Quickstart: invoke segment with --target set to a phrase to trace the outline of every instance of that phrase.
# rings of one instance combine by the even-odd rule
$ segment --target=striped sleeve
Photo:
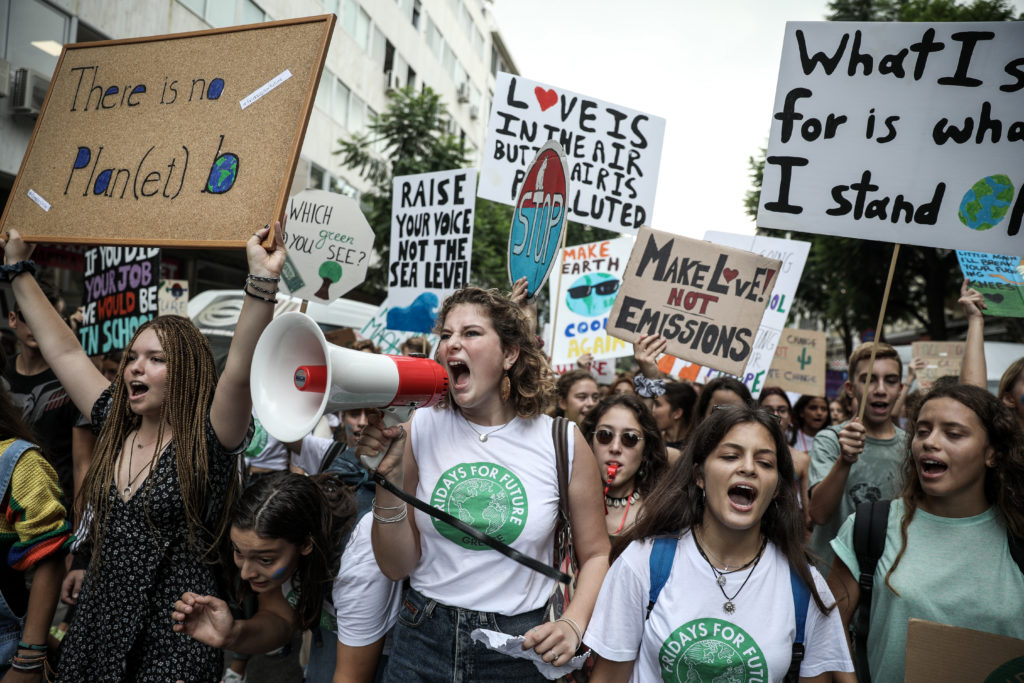
[[[16,536],[7,558],[8,564],[15,570],[24,571],[34,566],[40,561],[55,554],[62,555],[67,552],[72,540],[66,510],[60,501],[61,492],[56,473],[47,461],[36,450],[30,450],[21,457],[14,471],[3,511],[2,533]]]

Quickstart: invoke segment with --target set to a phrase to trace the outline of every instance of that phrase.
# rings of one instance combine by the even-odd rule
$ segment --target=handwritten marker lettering
[[[32,189],[29,189],[27,193],[28,197],[45,211],[49,211],[51,207],[50,203],[47,201]]]
[[[274,89],[292,77],[291,71],[287,69],[259,88],[248,96],[240,101],[240,105],[243,110],[250,106]]]

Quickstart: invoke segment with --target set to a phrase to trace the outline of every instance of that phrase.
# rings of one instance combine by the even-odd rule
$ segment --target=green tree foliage
[[[364,213],[376,236],[376,248],[381,257],[380,261],[370,267],[366,281],[356,290],[365,298],[379,302],[386,296],[389,256],[393,177],[460,168],[470,165],[469,153],[461,140],[447,132],[447,111],[440,96],[428,87],[417,93],[408,88],[388,93],[389,105],[383,113],[373,116],[365,132],[348,139],[340,139],[336,154],[340,155],[342,165],[358,173],[375,187],[360,198]],[[472,285],[508,289],[507,262],[508,239],[513,211],[511,206],[477,198],[474,211],[474,231],[470,280]],[[617,237],[616,233],[569,223],[565,244],[569,245]]]
[[[893,247],[891,243],[763,229],[760,234],[811,241],[812,247],[792,308],[806,316],[820,320],[842,337],[849,355],[858,332],[875,326]],[[950,250],[905,245],[901,247],[896,276],[889,297],[886,315],[887,322],[901,321],[919,325],[935,340],[948,339],[945,311],[957,298],[961,278],[955,252]],[[1007,0],[977,0],[967,5],[951,0],[834,0],[828,4],[831,12],[827,19],[837,21],[1000,21],[1014,19],[1013,8]],[[757,217],[766,151],[762,148],[756,157],[749,157],[752,187],[746,194],[744,203],[748,216]]]

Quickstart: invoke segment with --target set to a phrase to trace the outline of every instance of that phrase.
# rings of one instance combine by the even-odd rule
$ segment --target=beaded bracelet
[[[36,271],[36,265],[34,261],[30,260],[23,260],[13,264],[0,266],[0,273],[6,281],[11,282],[18,274],[27,273],[34,275]]]
[[[374,509],[385,510],[396,510],[403,509],[407,506],[403,503],[396,506],[381,506],[376,504],[376,499],[375,496],[372,500],[371,505]]]
[[[270,290],[262,287],[258,285],[251,281],[247,280],[245,285],[252,290],[269,296],[274,296],[277,292],[277,290]]]
[[[250,279],[262,282],[279,282],[281,277],[260,276],[255,274],[249,273],[246,279]]]

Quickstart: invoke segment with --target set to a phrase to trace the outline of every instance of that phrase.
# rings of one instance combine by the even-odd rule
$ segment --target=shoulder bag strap
[[[679,537],[673,536],[664,536],[655,538],[649,561],[650,569],[650,579],[649,602],[646,610],[645,621],[649,618],[655,604],[670,574]]]

